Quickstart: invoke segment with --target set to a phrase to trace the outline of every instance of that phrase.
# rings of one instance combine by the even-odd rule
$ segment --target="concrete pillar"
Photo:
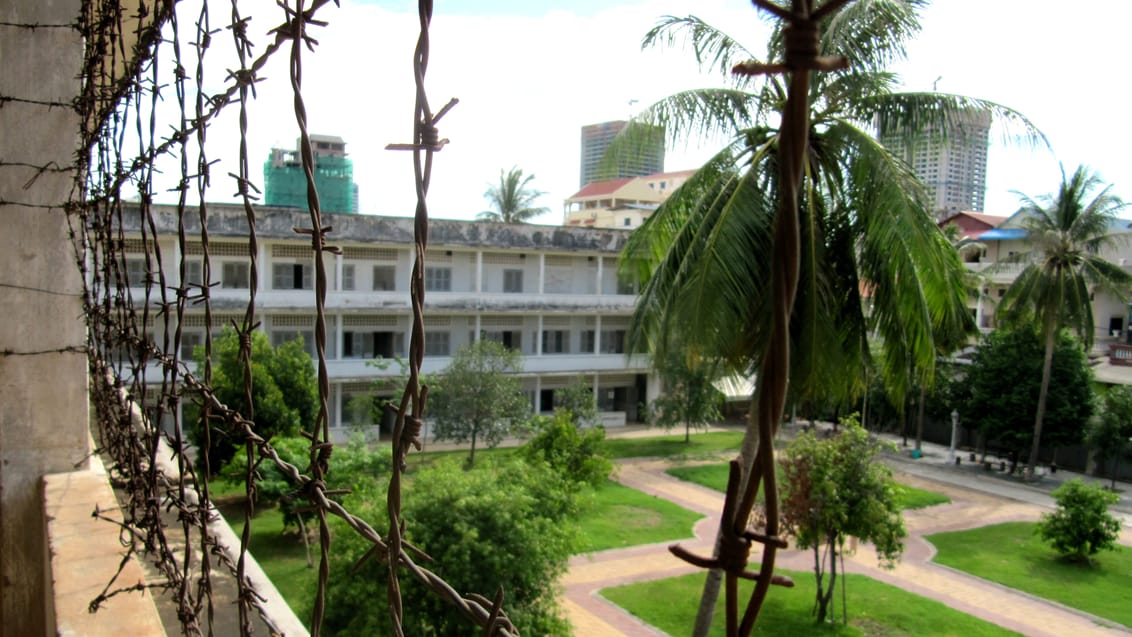
[[[475,254],[476,255],[475,272],[475,286],[474,290],[477,294],[483,291],[483,251],[477,250]]]
[[[73,173],[48,170],[37,176],[37,166],[72,166],[78,146],[80,119],[72,109],[11,101],[0,109],[0,200],[11,203],[0,205],[5,225],[0,235],[0,272],[4,272],[2,298],[4,320],[0,322],[0,476],[0,635],[11,636],[54,634],[54,622],[47,619],[48,584],[45,580],[47,554],[40,482],[43,475],[85,468],[89,450],[85,329],[81,316],[82,281],[68,233],[68,222],[63,206],[71,194]],[[0,59],[5,63],[0,78],[0,95],[35,101],[70,103],[78,95],[84,43],[74,29],[0,27]],[[16,24],[73,24],[81,13],[79,0],[18,0],[0,4],[0,21]]]
[[[538,292],[539,296],[545,293],[546,260],[545,253],[539,253],[539,271]]]
[[[603,295],[603,269],[604,257],[599,255],[597,257],[596,291],[596,295]]]

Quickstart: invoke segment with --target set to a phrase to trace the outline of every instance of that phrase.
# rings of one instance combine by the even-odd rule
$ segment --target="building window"
[[[195,348],[204,344],[204,334],[199,332],[183,332],[181,338],[181,351],[180,358],[185,359],[189,359],[193,358]]]
[[[604,330],[601,336],[601,353],[625,353],[625,330]]]
[[[626,217],[623,221],[623,226],[627,227],[631,226],[631,218]]]
[[[186,271],[185,283],[192,285],[203,286],[204,284],[202,261],[188,261],[185,263]]]
[[[569,338],[570,334],[568,330],[546,330],[542,332],[542,352],[545,354],[560,354],[569,353]]]
[[[342,268],[342,274],[341,289],[345,291],[351,291],[355,290],[355,266],[352,264],[345,264]]]
[[[581,332],[579,353],[595,353],[595,330],[585,330]]]
[[[505,269],[503,272],[503,292],[508,293],[522,293],[523,289],[523,271],[519,269]]]
[[[313,288],[313,268],[309,265],[284,263],[273,265],[273,289],[303,289],[308,290]]]
[[[521,340],[522,332],[518,330],[509,330],[497,331],[487,330],[481,332],[481,340],[489,340],[498,342],[510,349],[517,349],[521,350]]]
[[[223,288],[234,289],[245,289],[249,288],[249,267],[247,263],[233,262],[222,263],[222,272],[221,283]]]
[[[425,356],[450,356],[450,332],[434,332],[427,333],[425,340]]]
[[[128,283],[130,287],[144,287],[145,285],[147,271],[146,268],[146,263],[144,258],[132,258],[126,260],[126,275],[128,279]]]
[[[425,272],[425,287],[427,291],[451,291],[451,278],[452,272],[450,267],[426,267]]]
[[[343,358],[375,358],[379,356],[385,358],[392,358],[397,355],[398,345],[404,341],[402,335],[392,332],[375,332],[347,331],[343,334]]]
[[[395,276],[397,267],[388,265],[373,266],[373,284],[372,289],[375,291],[392,291],[396,289]]]
[[[637,293],[636,286],[633,281],[619,277],[617,281],[617,294],[622,295],[632,295]]]
[[[284,344],[297,339],[300,337],[303,339],[303,348],[310,357],[315,357],[315,341],[313,331],[308,330],[272,331],[270,339],[273,348],[277,348]]]

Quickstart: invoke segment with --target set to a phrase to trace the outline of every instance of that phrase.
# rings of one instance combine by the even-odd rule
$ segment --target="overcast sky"
[[[534,186],[546,193],[540,203],[552,211],[538,221],[561,223],[563,200],[578,189],[580,126],[626,117],[659,98],[683,89],[720,85],[720,78],[699,73],[683,50],[640,51],[640,39],[661,15],[695,13],[759,53],[765,51],[766,24],[746,0],[641,0],[637,1],[437,0],[433,19],[430,64],[425,84],[434,110],[455,96],[461,101],[438,125],[450,144],[436,156],[429,200],[433,217],[471,219],[487,205],[483,192],[514,164],[535,177]],[[909,61],[896,67],[909,90],[928,90],[938,78],[938,90],[989,99],[1019,109],[1047,134],[1054,151],[1011,148],[1000,138],[992,139],[988,170],[987,213],[1009,215],[1019,206],[1015,189],[1034,196],[1053,191],[1059,182],[1058,161],[1071,171],[1080,163],[1090,164],[1122,195],[1132,198],[1131,176],[1125,156],[1132,145],[1128,128],[1118,123],[1126,110],[1117,46],[1132,18],[1132,4],[1122,0],[1097,0],[1084,9],[1068,11],[1052,0],[940,0],[923,12],[923,34],[909,47]],[[388,142],[411,142],[413,105],[412,53],[417,35],[416,2],[405,0],[362,2],[343,0],[341,9],[330,5],[319,14],[331,24],[314,32],[321,44],[304,58],[304,84],[310,132],[342,136],[354,163],[363,214],[410,215],[414,206],[411,154],[383,150]],[[293,148],[297,133],[283,58],[268,66],[253,108],[249,136],[253,178],[262,179],[262,164],[272,146]],[[235,114],[233,110],[209,132],[210,156],[221,160],[213,175],[234,172]],[[668,148],[666,170],[697,168],[716,146]],[[253,19],[251,33],[260,34],[279,23],[279,10],[266,3],[266,12]],[[223,47],[231,48],[230,39],[218,35],[213,68],[232,68]],[[215,179],[210,199],[225,200],[234,189]]]

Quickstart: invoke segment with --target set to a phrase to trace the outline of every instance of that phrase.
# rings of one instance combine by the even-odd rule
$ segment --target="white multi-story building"
[[[522,380],[535,412],[551,411],[556,391],[582,378],[593,387],[603,422],[610,427],[640,419],[639,406],[655,398],[659,385],[646,356],[628,354],[626,332],[637,295],[618,278],[618,257],[629,233],[617,230],[432,220],[426,257],[425,352],[422,373],[443,371],[458,348],[480,339],[495,339],[524,354]],[[383,369],[367,363],[376,358],[407,357],[411,326],[409,280],[414,260],[412,219],[361,215],[323,215],[323,223],[333,227],[327,242],[341,249],[341,255],[324,254],[329,283],[325,306],[331,426],[342,432],[357,416],[347,407],[354,396],[374,392],[374,379],[401,373],[395,364]],[[313,354],[314,308],[314,268],[310,238],[293,230],[310,225],[307,212],[260,207],[255,215],[258,240],[256,318],[275,346],[301,335]],[[242,319],[249,292],[248,228],[242,206],[210,203],[208,218],[213,333]],[[176,208],[158,205],[154,212],[162,263],[169,285],[176,286],[180,254],[176,233]],[[145,281],[146,265],[136,214],[127,216],[126,267],[132,287]],[[204,342],[204,315],[190,307],[182,324],[182,358],[189,358],[193,346]],[[191,238],[185,247],[188,283],[200,283],[202,246]],[[195,214],[189,223],[188,235],[200,237]]]
[[[984,110],[971,110],[960,115],[947,129],[930,127],[914,136],[895,133],[883,135],[881,142],[907,162],[930,191],[932,210],[941,218],[963,211],[983,211],[986,191],[987,159],[991,113]]]

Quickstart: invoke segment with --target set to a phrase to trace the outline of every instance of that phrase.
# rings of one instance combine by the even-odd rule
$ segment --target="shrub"
[[[559,410],[550,418],[538,417],[535,425],[538,433],[525,444],[520,452],[523,458],[529,461],[544,461],[562,477],[573,483],[597,486],[605,481],[612,470],[612,464],[605,446],[605,431],[601,428],[589,428],[581,431],[574,423],[570,412]]]
[[[558,579],[565,571],[576,537],[571,517],[576,514],[575,497],[547,467],[513,460],[502,463],[483,463],[468,472],[450,459],[415,474],[403,501],[407,540],[426,552],[435,561],[421,564],[439,574],[461,594],[476,592],[491,599],[501,585],[505,592],[504,609],[523,635],[570,635],[570,627],[557,605]],[[324,628],[329,635],[391,635],[386,599],[387,565],[373,558],[354,571],[355,562],[369,549],[369,543],[337,521]],[[453,608],[402,570],[403,620],[406,635],[467,635],[480,633]],[[379,519],[385,515],[385,498],[380,485],[349,496],[347,508],[366,519]]]
[[[1063,484],[1051,493],[1058,504],[1055,512],[1043,515],[1036,530],[1039,536],[1063,556],[1073,561],[1088,562],[1092,556],[1102,550],[1116,550],[1116,542],[1121,526],[1119,520],[1108,513],[1108,507],[1118,501],[1118,496],[1098,485],[1087,485],[1078,478]]]

